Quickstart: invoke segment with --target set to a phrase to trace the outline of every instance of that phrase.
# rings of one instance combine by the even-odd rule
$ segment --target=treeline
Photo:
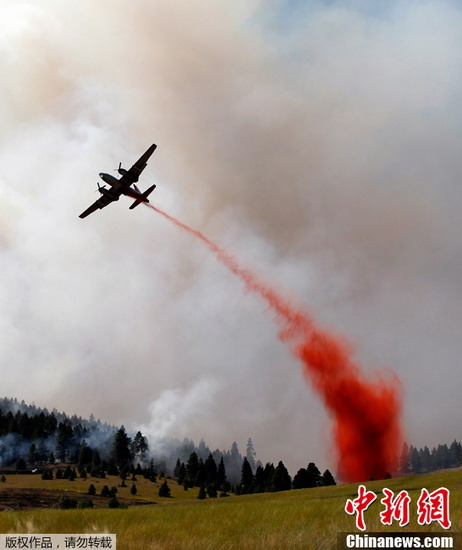
[[[216,498],[218,494],[222,497],[227,496],[230,491],[236,494],[244,494],[270,492],[284,491],[293,489],[310,488],[322,486],[335,485],[336,483],[331,473],[327,469],[322,475],[314,463],[309,463],[308,467],[299,469],[293,480],[281,460],[276,467],[271,463],[267,463],[264,467],[260,464],[256,465],[255,474],[248,458],[244,457],[242,464],[240,482],[234,486],[230,484],[227,478],[225,465],[222,457],[218,465],[211,453],[205,461],[198,457],[194,451],[185,464],[178,458],[173,475],[177,480],[178,484],[183,486],[184,490],[194,487],[200,487],[198,498]]]
[[[66,463],[83,465],[87,473],[99,476],[109,472],[113,473],[121,468],[121,461],[132,467],[139,461],[145,468],[147,464],[154,464],[156,470],[170,476],[173,472],[176,460],[179,456],[183,462],[187,460],[193,451],[204,461],[211,453],[218,465],[222,458],[227,470],[227,480],[234,485],[239,481],[243,458],[235,441],[229,450],[211,450],[202,439],[197,447],[191,439],[185,438],[181,441],[166,438],[157,442],[157,449],[150,451],[145,437],[139,432],[135,435],[130,436],[123,427],[119,429],[97,420],[91,415],[89,420],[75,415],[70,416],[55,409],[50,413],[46,408],[41,408],[21,402],[14,398],[0,398],[0,467],[18,467],[22,470],[29,468],[44,467],[60,463]],[[247,452],[254,455],[252,443],[249,439]]]
[[[20,403],[16,399],[2,398],[0,402],[0,466],[10,466],[15,464],[17,460],[22,459],[31,463],[52,463],[56,461],[69,462],[76,461],[82,441],[85,441],[105,455],[105,451],[110,445],[116,431],[115,427],[103,423],[91,416],[88,421],[74,415],[71,417],[54,410],[50,414],[48,410]]]
[[[456,468],[462,466],[462,444],[455,440],[449,446],[446,444],[441,444],[431,450],[426,446],[420,449],[404,443],[400,461],[399,469],[402,474],[409,473],[413,473],[417,474],[430,472],[442,469]]]

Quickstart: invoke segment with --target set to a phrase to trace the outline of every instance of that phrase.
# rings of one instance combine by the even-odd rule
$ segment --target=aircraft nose
[[[103,175],[103,173],[99,173],[99,177],[102,178],[103,178],[104,173]]]

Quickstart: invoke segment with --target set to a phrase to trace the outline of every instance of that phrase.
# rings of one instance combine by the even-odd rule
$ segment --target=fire
[[[221,262],[244,282],[248,290],[258,294],[267,302],[282,326],[279,338],[290,345],[291,352],[301,361],[306,376],[320,396],[333,418],[333,433],[338,455],[338,474],[344,480],[349,482],[379,479],[396,470],[397,459],[402,441],[402,433],[400,424],[401,402],[400,383],[396,376],[389,381],[378,377],[376,381],[366,380],[359,367],[352,359],[352,350],[345,340],[319,328],[305,312],[295,307],[273,290],[263,283],[250,271],[242,268],[232,256],[204,235],[151,204],[146,205],[179,227],[202,241]]]

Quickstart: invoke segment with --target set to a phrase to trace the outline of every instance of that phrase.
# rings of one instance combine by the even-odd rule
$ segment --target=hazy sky
[[[142,190],[156,182],[153,202],[228,248],[235,258],[303,307],[323,326],[349,338],[364,369],[372,378],[378,370],[394,369],[403,384],[405,433],[409,442],[419,446],[461,439],[460,418],[462,330],[461,247],[462,10],[457,2],[428,1],[377,2],[373,11],[367,1],[306,1],[146,0],[0,1],[0,354],[3,394],[45,406],[142,429],[152,436],[204,438],[210,447],[228,447],[236,439],[242,451],[251,436],[260,460],[283,460],[292,471],[313,461],[335,470],[328,414],[303,377],[301,367],[277,338],[277,326],[260,299],[243,291],[243,284],[218,263],[206,248],[143,206],[131,212],[126,198],[82,221],[77,216],[94,201],[98,173],[116,168],[120,160],[127,169],[153,141],[159,145],[139,183]]]

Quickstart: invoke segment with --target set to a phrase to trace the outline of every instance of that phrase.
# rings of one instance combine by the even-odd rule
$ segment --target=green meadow
[[[138,482],[137,501],[150,500],[156,504],[129,507],[125,509],[93,509],[75,510],[41,509],[0,513],[0,533],[116,533],[118,550],[177,549],[253,549],[319,549],[335,547],[338,532],[355,532],[355,519],[344,512],[345,500],[357,497],[358,486],[354,484],[292,491],[201,500],[197,500],[198,489],[184,490],[171,480],[172,498],[160,498],[157,494],[157,485],[143,479]],[[460,532],[462,515],[462,469],[445,472],[364,483],[368,489],[377,492],[378,498],[365,513],[367,531],[418,531],[447,533],[436,523],[421,528],[416,521],[416,504],[422,488],[432,491],[443,486],[451,490],[451,532]],[[403,529],[397,526],[385,527],[380,523],[382,487],[387,487],[396,493],[403,489],[407,489],[412,499],[410,524]],[[37,476],[10,476],[0,489],[8,491],[8,486],[81,491],[85,492],[94,479],[69,481],[63,480],[43,481]],[[110,477],[106,480],[98,480],[99,484],[116,485],[121,479]],[[118,497],[129,497],[130,481],[127,489],[119,488]]]

